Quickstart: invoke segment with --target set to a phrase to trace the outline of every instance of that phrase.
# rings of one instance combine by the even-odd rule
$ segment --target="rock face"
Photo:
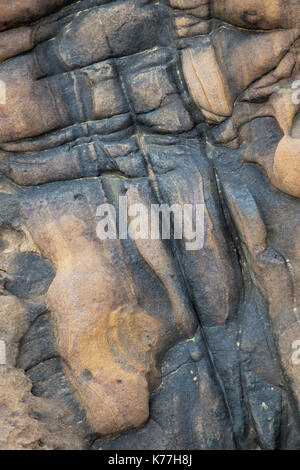
[[[0,0],[0,449],[300,449],[300,11],[299,0],[46,0]],[[108,225],[119,231],[120,200],[149,213],[155,205],[203,207],[203,247],[186,249],[192,238],[176,236],[174,218],[170,237],[99,237],[99,208],[107,207]]]

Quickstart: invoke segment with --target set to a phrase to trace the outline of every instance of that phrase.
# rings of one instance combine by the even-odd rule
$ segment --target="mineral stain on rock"
[[[5,361],[0,362],[0,449],[257,449],[300,449],[300,369],[293,359],[294,346],[300,338],[300,191],[299,122],[300,101],[296,97],[299,69],[300,6],[298,0],[117,0],[0,0],[0,83],[5,83],[5,98],[0,105],[0,344],[5,344]],[[97,238],[97,207],[109,203],[117,210],[120,196],[126,195],[129,204],[141,204],[149,210],[152,204],[204,205],[204,245],[200,251],[186,251],[186,240],[101,239]]]

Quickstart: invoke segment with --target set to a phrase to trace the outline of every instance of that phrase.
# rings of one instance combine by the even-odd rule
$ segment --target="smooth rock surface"
[[[4,346],[0,368],[0,449],[300,449],[300,85],[300,5],[298,0],[10,0],[0,0],[0,340]],[[148,211],[153,204],[203,205],[204,212],[204,243],[200,250],[187,251],[188,237],[164,239],[98,239],[98,206],[109,203],[118,216],[120,196],[126,196],[128,204],[142,204]]]

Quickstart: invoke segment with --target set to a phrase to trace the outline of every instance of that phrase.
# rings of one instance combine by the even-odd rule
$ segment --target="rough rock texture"
[[[0,0],[0,291],[0,342],[5,345],[6,357],[0,361],[0,449],[300,449],[300,324],[300,91],[300,4],[298,0],[46,0]],[[100,239],[97,235],[97,207],[110,202],[118,210],[120,196],[126,196],[129,204],[204,204],[204,246],[198,251],[186,251],[186,240]]]

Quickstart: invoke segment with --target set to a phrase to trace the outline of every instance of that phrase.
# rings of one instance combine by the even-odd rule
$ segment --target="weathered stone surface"
[[[0,449],[300,449],[300,259],[300,120],[299,65],[300,5],[298,0],[117,0],[13,0],[0,0],[0,340],[6,355],[0,360]],[[187,238],[155,239],[99,239],[97,207],[110,203],[119,215],[119,196],[126,196],[128,204],[141,204],[149,210],[152,204],[196,204],[204,206],[204,247],[195,251],[186,250]]]

